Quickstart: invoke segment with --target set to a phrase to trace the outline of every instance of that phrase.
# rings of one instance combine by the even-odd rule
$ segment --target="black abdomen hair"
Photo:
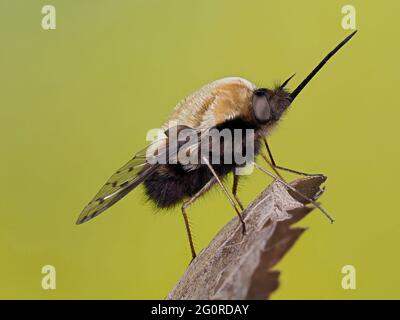
[[[160,208],[166,208],[171,207],[179,203],[184,199],[192,196],[202,189],[213,176],[209,168],[204,164],[197,169],[190,171],[185,171],[180,164],[157,164],[158,167],[150,177],[147,177],[144,183],[146,195]],[[254,129],[253,125],[246,122],[240,119],[235,119],[218,126],[216,129],[220,130],[225,129],[233,130],[236,129]],[[219,164],[212,167],[222,181],[227,175],[236,168],[235,164]],[[259,143],[256,138],[254,145],[255,149],[255,156],[259,152]],[[245,151],[245,137],[243,136],[242,144]]]
[[[146,194],[150,199],[154,201],[157,206],[161,208],[166,208],[171,207],[179,203],[186,198],[195,195],[206,183],[212,179],[212,174],[207,166],[203,165],[199,168],[192,171],[184,171],[180,164],[163,164],[149,177],[144,182]],[[218,175],[222,179],[232,170],[232,166],[224,165],[217,166],[213,166]]]

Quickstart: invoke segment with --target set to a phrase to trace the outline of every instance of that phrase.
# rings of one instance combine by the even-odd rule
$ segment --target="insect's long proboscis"
[[[318,72],[330,59],[332,57],[356,34],[357,30],[356,30],[348,36],[342,41],[331,51],[327,54],[324,58],[311,72],[297,87],[290,95],[291,100],[293,101],[309,82]]]

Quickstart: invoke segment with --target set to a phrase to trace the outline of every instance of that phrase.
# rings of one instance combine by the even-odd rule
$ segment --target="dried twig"
[[[167,299],[266,299],[279,287],[279,271],[272,269],[290,249],[305,229],[298,227],[293,227],[292,224],[300,220],[314,208],[308,206],[295,192],[288,190],[278,182],[274,182],[251,203],[244,213],[247,230],[246,235],[242,235],[242,229],[237,217],[228,222],[210,243],[190,265],[175,287],[169,294]],[[310,177],[292,182],[294,187],[308,197],[314,199],[318,198],[322,193],[321,184],[327,179],[323,177]]]

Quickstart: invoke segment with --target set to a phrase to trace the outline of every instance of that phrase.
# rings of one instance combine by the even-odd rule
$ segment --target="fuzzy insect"
[[[181,144],[172,137],[170,123],[176,123],[175,131],[192,130],[200,142],[204,142],[204,133],[212,129],[221,132],[225,130],[232,132],[239,129],[245,132],[251,129],[255,156],[261,154],[273,169],[276,175],[270,173],[254,162],[255,167],[268,174],[284,184],[287,188],[291,188],[281,177],[278,170],[282,170],[303,175],[313,175],[279,166],[275,162],[267,142],[266,138],[277,124],[297,96],[329,59],[346,43],[354,36],[356,30],[333,49],[301,83],[292,93],[285,89],[292,76],[281,85],[273,89],[258,88],[248,80],[241,78],[226,78],[215,81],[203,87],[179,103],[168,122],[162,126],[166,136],[158,142],[156,156],[165,155],[168,160],[166,164],[149,161],[148,148],[138,153],[112,176],[83,210],[77,221],[78,225],[95,217],[121,199],[140,184],[144,184],[146,194],[159,208],[169,208],[182,203],[182,211],[193,258],[196,256],[186,211],[191,204],[215,185],[219,184],[236,212],[241,222],[245,234],[245,223],[241,215],[243,206],[237,195],[237,188],[239,177],[234,171],[243,165],[233,161],[229,163],[220,162],[216,164],[211,161],[211,156],[208,152],[197,164],[184,164],[179,157]],[[233,173],[232,198],[222,181],[229,173]],[[317,207],[333,222],[332,219],[318,203],[299,194]],[[185,148],[185,152],[198,148],[199,142]],[[246,132],[241,138],[242,147],[246,147],[245,141],[248,137]],[[173,144],[178,145],[177,151],[171,153],[169,147]],[[261,151],[262,143],[266,148],[268,157]],[[218,147],[220,156],[224,155],[224,148]],[[211,143],[211,151],[216,151],[214,147]],[[206,145],[210,146],[208,139]]]

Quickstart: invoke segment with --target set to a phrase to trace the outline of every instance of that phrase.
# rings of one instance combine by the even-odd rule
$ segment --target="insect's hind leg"
[[[198,192],[189,199],[183,203],[181,209],[184,220],[189,243],[192,256],[192,260],[196,258],[196,253],[194,245],[189,221],[186,210],[189,206],[195,202],[199,197],[210,189],[217,181],[215,177],[212,177]]]
[[[299,171],[280,166],[277,165],[274,159],[270,148],[268,144],[267,139],[264,139],[265,146],[267,150],[270,160],[269,162],[267,158],[266,157],[262,152],[262,155],[265,160],[272,168],[278,176],[280,178],[283,180],[282,176],[279,173],[276,169],[277,169],[281,170],[300,175],[305,176],[314,177],[323,176],[323,174],[316,174],[306,173]]]

